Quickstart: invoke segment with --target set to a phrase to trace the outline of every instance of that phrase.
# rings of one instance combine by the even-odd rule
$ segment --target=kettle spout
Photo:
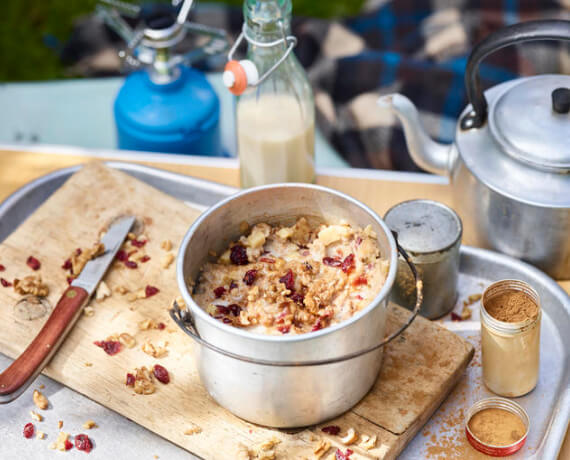
[[[391,94],[380,97],[377,102],[379,107],[389,109],[396,114],[402,124],[406,141],[407,147],[412,158],[419,167],[433,173],[440,175],[448,175],[450,166],[451,145],[441,144],[432,140],[425,131],[419,119],[419,115],[417,110],[413,103],[406,97],[400,94]]]

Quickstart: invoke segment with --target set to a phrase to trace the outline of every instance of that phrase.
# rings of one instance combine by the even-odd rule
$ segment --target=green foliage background
[[[76,18],[94,11],[97,0],[0,0],[0,81],[46,80],[65,77],[62,66],[56,52],[44,44],[45,36],[53,36],[62,44],[66,42],[72,30],[73,22]],[[350,16],[356,14],[365,0],[292,0],[294,14],[304,16],[326,18]],[[243,0],[218,0],[228,4],[241,5]],[[140,1],[131,3],[143,3]]]

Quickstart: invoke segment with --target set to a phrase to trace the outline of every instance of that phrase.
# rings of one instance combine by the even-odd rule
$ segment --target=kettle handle
[[[473,110],[462,118],[460,125],[463,130],[480,127],[486,122],[488,105],[482,89],[478,69],[479,65],[483,59],[492,53],[507,46],[523,42],[543,40],[570,40],[570,21],[564,20],[536,20],[515,24],[501,29],[493,33],[477,44],[469,56],[465,76],[465,82],[468,98],[472,106]]]

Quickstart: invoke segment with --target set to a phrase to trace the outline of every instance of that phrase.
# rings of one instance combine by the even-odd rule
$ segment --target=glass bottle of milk
[[[297,40],[290,35],[291,0],[244,0],[244,15],[245,21],[241,38],[248,41],[247,61],[240,61],[236,74],[231,76],[229,83],[225,72],[224,79],[227,86],[235,83],[233,94],[239,94],[236,111],[238,149],[240,164],[241,187],[247,187],[280,182],[315,182],[314,153],[314,123],[315,115],[313,94],[305,72],[292,51]],[[240,81],[240,71],[246,77],[247,85]]]

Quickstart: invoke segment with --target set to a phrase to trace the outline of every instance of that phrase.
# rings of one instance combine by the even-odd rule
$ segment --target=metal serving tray
[[[516,399],[530,414],[531,428],[526,446],[511,459],[555,459],[566,434],[570,413],[570,297],[549,277],[534,267],[507,256],[481,249],[463,246],[461,252],[458,302],[454,311],[459,312],[465,299],[472,294],[481,293],[488,284],[499,279],[516,278],[530,283],[539,293],[544,313],[542,322],[540,376],[537,388],[528,395]],[[402,459],[447,458],[468,458],[473,451],[467,444],[464,434],[463,415],[472,403],[491,394],[482,384],[480,363],[479,318],[479,303],[475,303],[472,307],[474,317],[469,321],[453,322],[447,317],[441,320],[442,325],[464,337],[476,346],[476,354],[464,377],[442,405],[401,454]],[[134,457],[137,450],[147,455],[150,449],[162,458],[188,458],[188,453],[118,415],[59,384],[41,376],[41,380],[51,392],[59,394],[58,417],[62,419],[77,417],[79,408],[84,408],[86,418],[90,418],[95,410],[101,427],[97,434],[99,454],[103,456],[107,453],[124,458]],[[108,166],[121,170],[167,193],[196,207],[204,209],[238,190],[234,188],[149,167],[120,162],[107,162]],[[17,191],[0,204],[0,243],[74,173],[80,166],[60,170],[31,182]],[[9,458],[12,453],[20,458],[36,458],[38,452],[31,444],[21,442],[21,434],[12,423],[0,425],[0,438],[4,440],[0,449],[1,458]],[[23,424],[29,408],[23,397],[8,406],[12,422]],[[0,369],[8,365],[9,359],[0,354]],[[116,434],[120,430],[123,442],[116,443]],[[58,456],[50,451],[42,454]]]

